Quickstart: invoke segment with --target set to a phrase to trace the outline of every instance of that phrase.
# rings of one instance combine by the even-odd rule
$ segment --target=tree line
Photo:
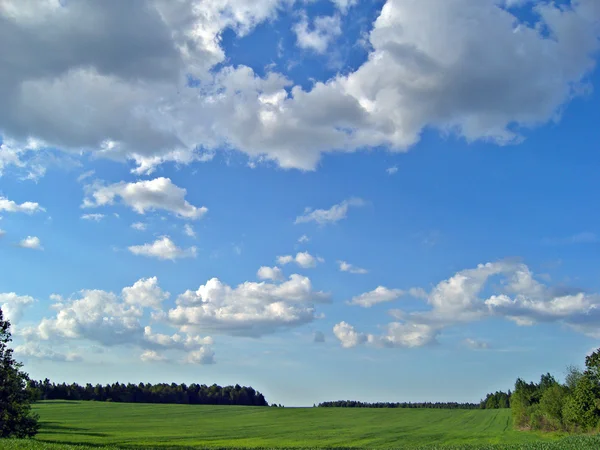
[[[335,407],[358,408],[422,408],[445,409],[480,409],[480,403],[439,402],[377,402],[373,403],[348,400],[341,400],[339,401],[331,401],[319,403],[316,407]]]
[[[132,403],[160,403],[222,405],[269,406],[264,396],[253,388],[239,385],[222,387],[216,384],[210,386],[193,383],[189,385],[173,383],[169,384],[165,383],[153,384],[147,383],[131,384],[116,383],[103,385],[99,384],[93,385],[89,383],[83,386],[76,383],[68,384],[64,383],[56,384],[46,379],[42,381],[29,380],[26,386],[34,400],[78,400]]]
[[[564,383],[560,383],[549,373],[542,375],[539,383],[525,381],[520,378],[516,381],[510,404],[515,426],[519,428],[552,431],[559,431],[584,432],[597,430],[600,425],[600,348],[585,358],[585,369],[582,370],[572,366],[568,368]]]

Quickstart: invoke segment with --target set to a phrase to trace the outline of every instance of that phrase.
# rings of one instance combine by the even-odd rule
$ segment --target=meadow
[[[458,448],[489,449],[600,449],[600,439],[596,437],[566,437],[556,434],[544,434],[513,430],[510,410],[372,409],[336,408],[284,408],[156,404],[134,404],[102,402],[51,401],[38,403],[33,407],[40,416],[42,428],[34,440],[0,442],[0,448],[8,450],[65,450],[139,448],[181,449],[186,448],[279,448],[374,448],[426,448],[435,449]]]

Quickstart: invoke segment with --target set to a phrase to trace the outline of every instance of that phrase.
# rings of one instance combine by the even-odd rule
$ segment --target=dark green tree
[[[31,394],[27,387],[28,375],[20,370],[23,365],[13,360],[13,351],[7,346],[11,342],[10,325],[9,320],[4,320],[2,311],[0,308],[0,438],[14,437],[19,438],[30,437],[36,434],[39,428],[38,417],[31,413]]]

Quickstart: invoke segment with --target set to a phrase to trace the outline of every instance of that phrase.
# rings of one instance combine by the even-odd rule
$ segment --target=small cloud
[[[92,177],[95,173],[95,171],[94,170],[90,170],[83,173],[78,176],[77,181],[80,183],[87,179],[88,178]]]
[[[96,213],[94,214],[83,214],[81,217],[81,219],[91,221],[100,222],[105,216],[104,214]]]
[[[369,308],[377,304],[395,300],[406,293],[400,289],[389,289],[383,286],[379,286],[372,291],[364,293],[351,299],[348,303],[352,305],[357,305],[365,308]]]
[[[140,356],[141,361],[148,363],[151,362],[165,362],[169,360],[165,357],[166,356],[160,354],[156,351],[152,350],[148,350],[143,352]]]
[[[140,222],[136,222],[132,224],[131,223],[131,228],[132,228],[139,231],[145,231],[147,227],[148,226],[144,223]]]
[[[185,224],[184,227],[184,233],[188,236],[192,238],[196,238],[196,233],[192,226],[189,224]]]
[[[299,243],[305,243],[311,240],[310,239],[307,235],[302,235],[298,240]]]
[[[323,225],[335,223],[345,218],[350,207],[363,207],[366,203],[362,198],[351,198],[333,206],[327,210],[323,209],[318,209],[314,210],[311,208],[305,208],[304,214],[296,218],[295,224],[313,222],[315,222],[319,225]]]
[[[543,244],[548,245],[569,245],[586,244],[590,244],[599,243],[600,239],[596,233],[590,232],[582,232],[573,235],[562,238],[547,238],[542,241]]]
[[[0,237],[2,237],[6,234],[5,230],[0,229]]]
[[[22,248],[25,248],[37,250],[43,250],[41,243],[39,238],[35,236],[29,236],[22,240],[21,240],[18,246]]]
[[[397,166],[393,166],[388,168],[387,167],[386,171],[388,175],[393,175],[397,173],[398,172],[398,168]]]
[[[174,242],[167,236],[163,236],[152,243],[127,247],[132,254],[164,260],[174,260],[182,258],[195,258],[197,253],[196,247],[191,247],[187,249],[183,249],[176,246]]]
[[[325,341],[325,336],[323,332],[319,331],[315,331],[313,335],[313,342],[318,343],[324,343]]]
[[[294,262],[299,266],[303,268],[312,268],[316,267],[318,263],[323,263],[324,261],[323,257],[316,256],[316,257],[307,252],[298,252],[295,257],[291,255],[278,256],[277,259],[278,264],[285,265]]]
[[[468,338],[463,341],[463,345],[471,349],[476,350],[485,350],[490,348],[489,344],[486,342],[469,338]]]
[[[340,271],[345,272],[356,274],[367,274],[369,271],[363,268],[357,267],[345,261],[338,261]]]
[[[276,266],[272,267],[263,266],[259,268],[257,273],[257,277],[262,280],[272,280],[277,281],[283,279],[283,273],[280,268]]]

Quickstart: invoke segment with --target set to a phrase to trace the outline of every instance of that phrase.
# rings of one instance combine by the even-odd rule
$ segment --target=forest
[[[133,403],[163,403],[186,404],[225,405],[269,406],[263,395],[251,387],[237,385],[222,387],[216,384],[210,386],[193,383],[189,385],[172,383],[153,384],[147,383],[131,384],[116,383],[103,385],[93,385],[88,383],[84,386],[75,383],[69,384],[64,383],[56,384],[46,379],[42,381],[29,380],[26,386],[34,400],[82,400]]]

